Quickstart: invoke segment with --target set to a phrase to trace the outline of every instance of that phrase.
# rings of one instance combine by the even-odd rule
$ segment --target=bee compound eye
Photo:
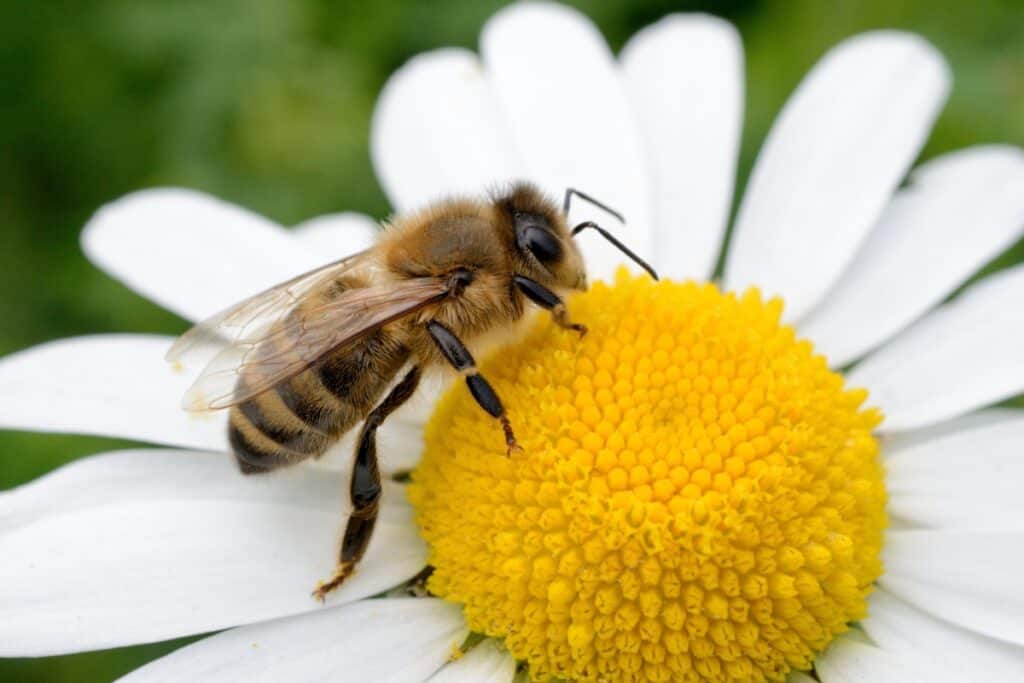
[[[562,248],[558,238],[549,231],[537,226],[526,226],[522,233],[522,246],[529,251],[540,261],[545,264],[555,262],[562,255]]]

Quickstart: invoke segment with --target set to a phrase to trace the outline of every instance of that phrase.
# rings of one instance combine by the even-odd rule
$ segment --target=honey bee
[[[367,548],[377,516],[381,490],[375,435],[383,421],[414,394],[425,368],[447,363],[463,376],[475,401],[501,425],[509,453],[520,449],[499,395],[479,372],[465,342],[521,319],[528,301],[550,311],[556,324],[585,335],[586,326],[571,321],[558,291],[586,290],[587,280],[583,261],[573,236],[592,227],[655,277],[655,271],[605,230],[589,220],[570,229],[566,221],[570,201],[575,195],[620,218],[619,214],[579,191],[568,189],[561,207],[530,184],[518,183],[484,201],[457,199],[441,201],[386,224],[375,246],[287,281],[249,298],[190,329],[168,351],[168,361],[177,362],[194,351],[213,348],[215,354],[184,398],[187,410],[229,409],[228,440],[243,474],[264,473],[322,455],[340,437],[361,422],[349,492],[353,508],[342,539],[339,560],[332,578],[318,586],[313,595],[321,600],[351,574]]]

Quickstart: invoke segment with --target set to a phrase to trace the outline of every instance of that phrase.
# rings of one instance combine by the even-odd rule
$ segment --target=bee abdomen
[[[229,421],[229,439],[243,473],[264,472],[322,455],[335,441],[367,416],[409,356],[409,351],[379,331],[360,342],[332,353],[315,366],[232,408]]]
[[[307,425],[290,413],[281,401],[275,399],[274,392],[266,392],[232,408],[229,418],[229,441],[244,472],[266,471],[294,463],[319,454],[329,445],[330,437],[326,432]]]

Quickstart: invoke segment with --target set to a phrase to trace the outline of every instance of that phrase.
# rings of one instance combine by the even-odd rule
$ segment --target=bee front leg
[[[442,353],[452,366],[464,376],[471,393],[478,404],[488,413],[499,420],[503,429],[509,454],[523,451],[516,440],[511,426],[499,397],[486,379],[478,372],[473,357],[462,341],[449,329],[438,321],[429,321],[426,326],[429,333]]]
[[[555,322],[561,327],[574,330],[582,337],[587,333],[587,328],[581,324],[573,323],[569,320],[567,311],[564,303],[558,295],[538,282],[522,275],[515,275],[513,280],[518,289],[534,303],[550,311]]]
[[[350,494],[353,510],[348,520],[342,542],[339,563],[332,578],[319,584],[312,595],[322,602],[327,594],[339,586],[353,573],[355,566],[364,555],[373,532],[378,513],[380,496],[382,491],[376,449],[376,430],[392,412],[408,400],[416,390],[421,377],[421,367],[415,366],[405,376],[367,417],[360,433],[350,486]]]

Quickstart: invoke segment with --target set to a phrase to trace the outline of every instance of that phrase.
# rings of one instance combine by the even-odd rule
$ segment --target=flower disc
[[[872,429],[881,421],[878,411],[861,409],[867,392],[844,388],[843,378],[780,320],[781,300],[763,301],[756,289],[738,296],[696,283],[654,282],[620,273],[614,286],[599,284],[569,302],[573,319],[590,327],[583,339],[542,318],[521,341],[490,357],[480,368],[501,395],[524,452],[507,457],[501,429],[460,384],[447,394],[427,428],[425,454],[409,488],[421,532],[430,545],[431,592],[463,605],[470,629],[503,639],[513,656],[528,663],[534,681],[557,677],[586,681],[781,681],[791,669],[809,669],[816,653],[865,613],[866,597],[881,571],[879,556],[886,519],[883,477]]]

